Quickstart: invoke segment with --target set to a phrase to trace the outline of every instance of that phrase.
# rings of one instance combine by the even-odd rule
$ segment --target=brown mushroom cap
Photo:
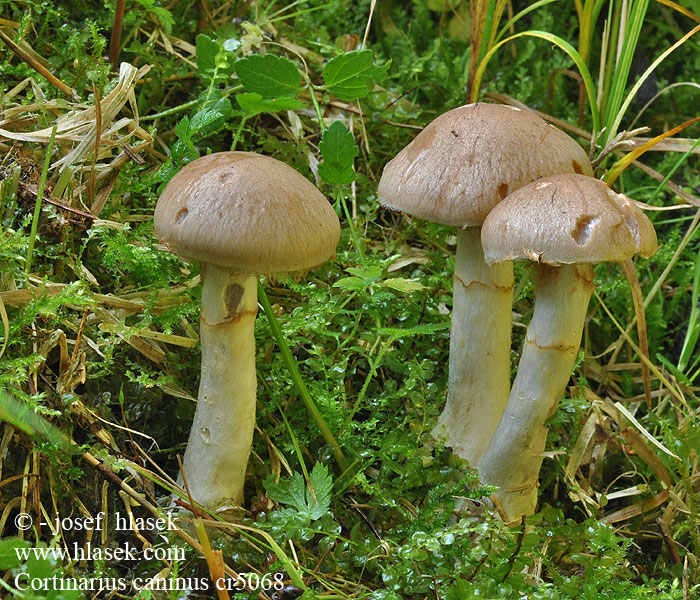
[[[323,263],[334,253],[340,234],[339,221],[331,205],[315,186],[291,167],[273,158],[250,152],[222,152],[201,157],[188,164],[173,177],[159,198],[154,216],[156,234],[175,253],[189,260],[195,260],[247,272],[262,273],[286,272],[309,269]]]
[[[634,204],[630,199],[613,191],[602,181],[583,175],[564,174],[546,177],[518,189],[491,211],[482,226],[482,242],[487,263],[491,264],[509,260],[527,259],[553,265],[584,263],[617,262],[629,259],[636,253],[646,257],[653,254],[657,247],[656,234],[650,221]]]
[[[592,175],[592,170],[586,153],[577,142],[530,111],[504,105],[479,103],[463,106],[446,112],[427,125],[408,146],[386,165],[378,189],[379,200],[385,206],[434,222],[463,227],[481,224],[490,210],[511,192],[540,177],[558,173],[580,173]]]

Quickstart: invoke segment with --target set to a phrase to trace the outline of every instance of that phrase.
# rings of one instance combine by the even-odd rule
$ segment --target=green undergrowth
[[[64,178],[51,168],[36,240],[30,233],[47,142],[13,142],[0,135],[0,293],[0,390],[4,436],[0,436],[0,569],[6,570],[2,592],[19,598],[99,597],[93,592],[17,591],[14,582],[20,572],[35,577],[176,578],[208,578],[211,572],[200,550],[171,532],[148,542],[183,549],[176,561],[17,559],[16,547],[58,548],[86,542],[81,532],[19,531],[12,522],[19,512],[88,516],[106,509],[112,526],[128,504],[121,481],[163,508],[171,497],[160,476],[177,477],[195,407],[199,373],[199,267],[168,252],[153,235],[152,214],[162,186],[183,166],[200,155],[232,148],[275,156],[317,183],[341,218],[342,234],[335,258],[307,274],[264,281],[265,289],[306,390],[346,458],[342,465],[312,419],[262,310],[256,322],[257,429],[245,488],[244,526],[210,540],[236,572],[281,573],[288,589],[276,597],[465,600],[472,598],[592,599],[689,599],[698,594],[700,543],[700,407],[697,396],[700,375],[700,239],[697,234],[697,204],[647,213],[657,228],[659,252],[636,263],[644,297],[655,395],[651,411],[644,405],[638,355],[625,339],[609,368],[619,337],[635,318],[629,286],[617,265],[599,265],[582,347],[568,391],[549,423],[548,456],[541,473],[540,512],[510,530],[495,516],[474,471],[430,436],[446,396],[455,230],[381,209],[375,194],[383,166],[438,114],[466,102],[470,63],[468,3],[461,1],[248,3],[140,0],[126,4],[120,59],[149,69],[134,86],[134,106],[152,143],[110,178],[98,179],[88,199],[91,172],[112,160],[92,152]],[[0,30],[29,44],[56,77],[74,90],[85,108],[106,97],[117,82],[105,58],[114,12],[110,2],[1,2]],[[594,126],[571,56],[544,39],[525,36],[501,46],[489,59],[479,92],[504,94],[591,133]],[[48,128],[74,103],[0,41],[0,128],[26,132]],[[645,24],[628,74],[611,75],[609,107],[618,105],[648,64],[697,23],[664,2],[638,2],[632,10]],[[546,32],[580,49],[578,3],[600,11],[584,62],[597,83],[604,16],[621,8],[622,2],[558,2],[545,3],[523,16],[501,37],[531,30]],[[684,86],[665,92],[639,118],[652,137],[697,116],[696,87]],[[649,152],[640,158],[697,200],[700,183],[697,152]],[[672,83],[692,82],[700,70],[698,40],[692,38],[664,61],[650,79],[651,95]],[[631,166],[613,183],[616,189],[659,209],[687,202],[677,193]],[[527,267],[517,264],[512,360],[514,374],[533,306],[534,286]],[[203,598],[214,592],[127,590],[112,597]],[[132,533],[112,531],[99,545],[144,544]],[[616,131],[628,128],[648,98],[636,95]],[[53,163],[73,148],[76,142],[57,138]],[[97,218],[81,216],[103,191],[105,199]],[[624,147],[595,172],[602,178],[626,151]],[[276,598],[251,592],[230,592],[230,598]],[[636,419],[639,429],[614,409],[616,401]],[[581,432],[593,430],[588,447],[580,449]],[[138,517],[149,515],[143,507],[128,505]],[[697,138],[697,125],[678,135]],[[514,16],[529,4],[512,2]],[[361,44],[372,9],[366,49]],[[25,259],[35,243],[29,275]],[[135,117],[128,104],[119,115]],[[27,118],[11,121],[25,107]]]

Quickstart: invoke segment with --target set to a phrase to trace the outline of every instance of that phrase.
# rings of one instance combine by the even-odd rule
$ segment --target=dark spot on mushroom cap
[[[500,183],[498,187],[498,193],[502,201],[508,194],[509,192],[509,187],[507,183]]]
[[[243,287],[237,284],[233,284],[228,286],[227,286],[224,292],[224,301],[226,308],[227,318],[231,318],[237,314],[238,310],[237,310],[244,292]]]
[[[577,220],[575,227],[571,232],[571,236],[578,245],[585,245],[588,241],[596,225],[600,219],[598,216],[590,215],[581,215]]]
[[[185,206],[178,211],[178,212],[176,216],[176,224],[179,225],[185,220],[188,215],[188,210]]]
[[[572,160],[572,167],[575,173],[578,174],[585,174],[582,167],[576,160]]]

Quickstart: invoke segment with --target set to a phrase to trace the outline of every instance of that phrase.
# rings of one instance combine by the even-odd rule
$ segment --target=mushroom
[[[630,260],[635,253],[648,257],[656,251],[657,241],[652,224],[630,199],[613,191],[602,181],[582,175],[558,175],[543,178],[512,193],[491,212],[482,225],[482,239],[487,264],[498,264],[506,261],[528,259],[534,262],[536,289],[534,314],[528,328],[518,370],[505,411],[490,444],[477,465],[482,481],[499,487],[495,495],[508,523],[519,523],[522,516],[532,514],[536,507],[538,481],[547,433],[545,422],[553,413],[569,379],[578,351],[590,296],[594,288],[593,263]]]
[[[256,393],[254,324],[257,311],[257,274],[307,270],[324,262],[333,254],[339,239],[339,221],[332,207],[315,186],[292,168],[275,159],[250,152],[221,152],[202,157],[188,164],[171,179],[158,200],[154,217],[156,234],[173,252],[186,259],[200,261],[202,285],[201,336],[202,360],[198,402],[184,458],[184,475],[193,499],[206,507],[218,508],[242,503],[244,479],[254,431]]]
[[[378,189],[379,200],[384,206],[435,222],[459,227],[455,267],[447,403],[432,434],[437,438],[443,437],[456,453],[475,466],[497,426],[508,398],[510,375],[510,348],[513,272],[511,262],[490,266],[485,263],[480,238],[480,227],[486,216],[509,193],[542,176],[559,173],[593,173],[586,153],[575,141],[531,112],[510,106],[476,103],[450,110],[433,121],[385,167]]]

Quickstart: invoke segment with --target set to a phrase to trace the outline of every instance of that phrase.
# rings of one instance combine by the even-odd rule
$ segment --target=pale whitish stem
[[[498,424],[508,398],[510,375],[510,344],[512,313],[513,271],[512,262],[507,262],[491,267],[485,263],[480,237],[480,227],[471,227],[459,232],[455,267],[447,403],[433,432],[434,437],[441,438],[459,455],[475,465],[486,448]]]
[[[589,300],[593,289],[593,270],[591,265],[572,265],[557,267],[538,265],[536,269],[536,286],[535,308],[532,320],[528,328],[517,375],[513,384],[507,406],[491,442],[478,465],[482,482],[498,486],[499,490],[494,494],[508,522],[519,523],[522,516],[532,514],[536,507],[538,482],[547,433],[545,423],[555,410],[569,380],[579,348]]]
[[[257,311],[257,278],[249,273],[237,273],[212,265],[203,265],[201,271],[203,287],[200,337],[202,350],[201,377],[197,406],[184,459],[184,472],[193,500],[211,508],[238,505],[243,501],[243,485],[252,442],[255,419],[256,387],[254,324]]]

